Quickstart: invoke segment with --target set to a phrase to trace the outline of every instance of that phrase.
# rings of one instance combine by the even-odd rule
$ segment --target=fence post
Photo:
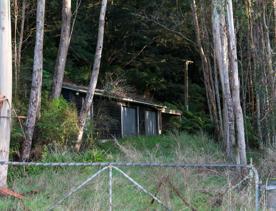
[[[253,172],[254,173],[255,187],[255,210],[258,211],[259,209],[259,175],[257,170],[253,165],[251,160],[250,168]]]
[[[109,168],[109,211],[112,211],[112,165],[110,165]]]

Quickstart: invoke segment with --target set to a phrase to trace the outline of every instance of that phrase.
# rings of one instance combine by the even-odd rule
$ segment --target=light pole
[[[188,84],[189,78],[188,72],[189,68],[189,64],[191,64],[194,62],[190,60],[184,60],[185,62],[184,83],[185,88],[184,89],[184,100],[186,111],[189,111],[189,88]]]

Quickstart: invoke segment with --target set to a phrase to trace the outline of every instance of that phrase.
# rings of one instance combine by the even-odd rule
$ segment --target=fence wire
[[[39,170],[36,175],[29,177],[24,175],[20,178],[13,181],[12,186],[13,189],[23,194],[25,198],[22,201],[9,198],[0,198],[0,210],[94,210],[208,210],[258,210],[259,207],[258,180],[257,170],[251,165],[246,166],[231,164],[194,164],[172,163],[124,163],[120,162],[98,163],[32,163],[10,162],[0,162],[0,165],[25,166],[25,175],[30,168],[33,172],[37,167]],[[240,171],[242,167],[248,170],[245,176],[241,176]],[[77,168],[66,168],[68,167],[79,167]]]

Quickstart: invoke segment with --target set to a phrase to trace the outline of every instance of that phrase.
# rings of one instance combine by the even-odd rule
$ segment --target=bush
[[[77,112],[74,106],[65,101],[62,97],[61,99],[56,99],[52,101],[42,109],[42,116],[37,125],[38,129],[38,133],[36,135],[36,140],[41,144],[48,144],[50,143],[54,145],[61,146],[66,146],[71,145],[74,140],[76,140],[76,136],[78,129],[78,124]]]
[[[182,125],[181,129],[190,133],[207,132],[208,132],[212,131],[213,127],[213,126],[210,121],[206,115],[202,114],[193,113],[189,111],[185,111],[187,112],[183,112],[182,119]]]
[[[104,151],[96,148],[91,149],[81,152],[83,153],[78,153],[67,150],[63,151],[63,150],[52,149],[49,147],[44,147],[44,148],[41,161],[44,162],[102,162],[107,161],[106,154]]]

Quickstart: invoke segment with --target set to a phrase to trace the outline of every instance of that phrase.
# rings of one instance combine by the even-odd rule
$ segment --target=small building
[[[165,106],[143,99],[138,99],[137,97],[121,96],[114,94],[108,93],[104,90],[96,89],[94,96],[93,103],[91,107],[89,117],[93,119],[93,126],[99,138],[105,139],[115,137],[119,138],[128,136],[147,135],[158,135],[165,131],[168,125],[162,123],[163,121],[167,122],[166,120],[170,118],[180,118],[182,113],[176,110],[169,109]],[[87,91],[87,87],[77,85],[70,83],[63,83],[62,96],[67,100],[75,104],[79,112],[84,101]]]

